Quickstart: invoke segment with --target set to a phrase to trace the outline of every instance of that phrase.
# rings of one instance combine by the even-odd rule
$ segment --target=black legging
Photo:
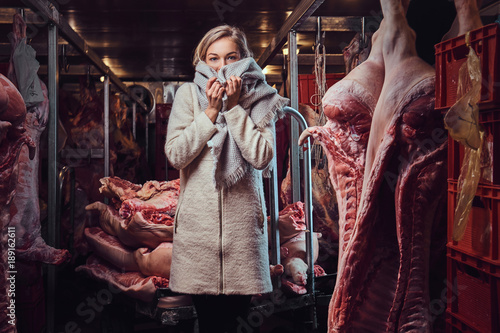
[[[199,332],[202,333],[222,333],[226,332],[231,333],[238,333],[237,329],[239,324],[247,319],[247,315],[250,307],[251,295],[192,295],[193,302],[198,316]]]

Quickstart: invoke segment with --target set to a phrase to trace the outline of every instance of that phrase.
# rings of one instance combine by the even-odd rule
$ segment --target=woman
[[[168,125],[165,152],[171,164],[180,171],[181,192],[176,214],[170,288],[176,292],[191,294],[198,315],[200,332],[213,332],[236,331],[237,325],[245,320],[250,303],[251,295],[271,292],[267,238],[267,222],[262,180],[262,175],[270,173],[269,167],[273,158],[274,130],[274,120],[288,100],[281,97],[265,81],[265,77],[253,58],[242,31],[234,27],[224,25],[212,29],[203,37],[195,51],[193,63],[196,69],[194,82],[185,84],[177,91]]]

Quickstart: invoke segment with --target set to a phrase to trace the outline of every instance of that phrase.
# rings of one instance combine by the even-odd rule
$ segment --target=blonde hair
[[[222,38],[228,37],[237,45],[240,51],[240,57],[243,58],[252,57],[253,55],[252,51],[250,50],[248,46],[246,37],[243,31],[236,27],[228,25],[222,25],[211,29],[205,35],[201,40],[196,48],[194,52],[193,61],[193,65],[195,68],[199,61],[205,61],[207,51],[211,44]]]

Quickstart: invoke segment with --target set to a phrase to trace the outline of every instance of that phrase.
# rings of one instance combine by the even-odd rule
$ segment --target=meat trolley
[[[306,251],[307,257],[306,262],[308,266],[307,291],[304,295],[289,296],[284,294],[281,288],[281,281],[279,277],[273,279],[274,289],[272,293],[261,298],[255,298],[250,309],[250,314],[254,316],[254,322],[272,315],[292,310],[306,309],[302,322],[301,332],[314,331],[318,327],[316,308],[317,303],[326,304],[332,295],[329,291],[317,294],[316,282],[330,279],[336,274],[315,278],[314,274],[313,234],[311,168],[310,139],[303,146],[303,166],[302,170],[304,186],[304,198],[306,229]],[[123,295],[116,300],[120,303],[113,306],[133,308],[136,313],[153,320],[164,326],[168,326],[168,332],[182,332],[187,328],[196,332],[196,311],[192,305],[163,308],[157,307],[161,297],[176,297],[181,295],[173,292],[167,288],[158,288],[153,301],[148,303]],[[270,264],[275,265],[280,264],[280,247],[278,223],[279,213],[277,168],[276,155],[273,160],[273,169],[269,183],[270,205],[269,209],[271,233],[270,254]],[[123,332],[127,325],[114,326],[115,318],[123,323],[123,311],[105,311],[103,315],[102,332]],[[308,128],[305,119],[297,110],[285,106],[284,111],[298,121],[301,130]]]

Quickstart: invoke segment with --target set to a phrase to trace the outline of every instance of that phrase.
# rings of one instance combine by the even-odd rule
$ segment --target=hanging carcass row
[[[15,326],[8,323],[12,318],[8,316],[8,306],[11,304],[8,290],[10,285],[7,281],[8,261],[8,250],[14,251],[14,247],[8,247],[8,244],[15,246],[11,241],[7,241],[8,236],[7,227],[13,213],[10,208],[14,196],[17,183],[19,167],[18,159],[22,149],[26,146],[29,147],[30,155],[33,158],[35,143],[26,135],[23,123],[26,116],[26,108],[21,95],[12,82],[4,76],[0,74],[0,228],[1,232],[0,251],[0,307],[5,310],[0,311],[0,332],[16,332]]]
[[[440,113],[434,110],[434,69],[418,57],[415,48],[415,34],[409,27],[404,15],[407,7],[396,0],[381,1],[385,19],[373,37],[373,46],[369,59],[350,73],[344,80],[350,79],[357,73],[356,82],[349,84],[341,81],[328,92],[324,100],[329,121],[324,127],[310,129],[302,135],[302,139],[311,133],[320,141],[329,153],[330,169],[337,192],[341,222],[341,242],[337,282],[330,304],[328,319],[329,332],[406,332],[411,331],[428,332],[432,330],[432,318],[429,308],[429,273],[432,259],[441,258],[444,253],[430,253],[435,248],[443,250],[445,241],[445,232],[435,232],[444,225],[442,217],[446,186],[446,137]],[[371,58],[378,65],[369,67]],[[361,82],[371,86],[362,90]]]
[[[35,53],[31,46],[26,45],[26,25],[21,16],[17,13],[14,17],[14,28],[11,38],[13,52],[10,61],[9,74],[13,75],[11,80],[17,83],[23,98],[23,102],[27,107],[27,112],[23,124],[26,133],[33,141],[35,146],[34,155],[27,146],[22,147],[18,161],[18,167],[19,173],[16,186],[16,192],[12,202],[11,215],[8,226],[16,229],[16,253],[18,258],[27,261],[38,261],[50,264],[62,264],[69,256],[69,251],[56,249],[47,245],[41,235],[39,195],[39,157],[40,137],[48,122],[49,110],[48,92],[46,86],[37,76],[38,63],[35,57]]]

